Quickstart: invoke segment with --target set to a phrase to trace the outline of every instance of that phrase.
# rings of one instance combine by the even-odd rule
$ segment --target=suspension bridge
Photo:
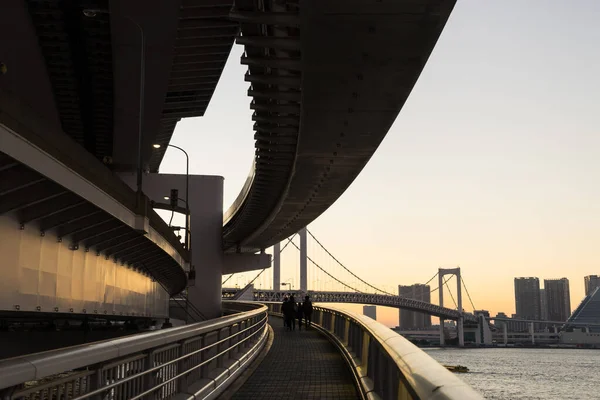
[[[282,301],[285,296],[292,293],[302,296],[307,293],[315,303],[347,303],[377,305],[424,313],[441,318],[440,329],[443,329],[443,320],[455,320],[461,332],[463,322],[478,322],[478,318],[473,313],[465,312],[462,306],[462,293],[463,287],[474,311],[476,310],[460,272],[460,268],[441,269],[420,287],[425,288],[437,278],[437,287],[430,289],[430,295],[437,291],[439,296],[439,304],[418,300],[424,296],[414,296],[418,299],[402,296],[392,292],[393,288],[386,286],[377,286],[360,277],[333,255],[309,230],[305,228],[280,244],[275,245],[270,275],[265,268],[252,276],[247,273],[224,276],[222,293],[224,298],[260,301]],[[300,257],[293,257],[298,261],[285,264],[285,276],[291,276],[285,282],[281,281],[282,265],[281,261],[283,253],[288,248]],[[444,306],[444,287],[452,301],[454,308]],[[448,282],[452,277],[456,277],[456,299]],[[282,290],[282,285],[288,289]]]

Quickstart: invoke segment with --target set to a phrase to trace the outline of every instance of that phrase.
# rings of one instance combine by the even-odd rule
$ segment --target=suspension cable
[[[449,281],[452,277],[453,276],[448,276],[450,277],[446,278],[444,282],[442,284],[442,288],[444,284],[445,285],[447,281]],[[438,286],[438,287],[430,291],[430,293],[432,293],[440,289],[440,286]]]
[[[374,289],[378,291],[389,295],[396,296],[396,294],[393,294],[384,290],[382,290],[370,284],[355,274],[350,270],[335,257],[310,231],[306,228],[308,234],[312,237],[321,248],[336,262],[345,270],[350,273],[350,274],[361,282]]]
[[[448,280],[447,280],[443,283],[445,284],[447,288],[451,298],[456,308],[458,309],[458,306],[450,289],[449,285],[447,283]],[[461,311],[460,309],[459,311]]]
[[[473,310],[477,310],[476,309],[470,295],[466,285],[463,279],[462,274],[461,276],[461,280],[462,284],[464,287],[469,300],[471,305],[473,308]]]
[[[311,257],[307,255],[307,259],[313,264],[327,275],[339,283],[348,288],[358,293],[365,293],[353,287],[348,285],[332,275],[323,268],[313,260],[312,259]],[[295,243],[291,242],[294,247],[300,251],[300,249]],[[390,293],[384,292],[385,293],[389,294]]]
[[[285,245],[281,248],[280,253],[284,251],[285,249],[295,237],[297,234],[297,233],[295,234],[289,238]],[[246,286],[248,286],[254,283],[254,281],[268,268],[265,268],[261,270]],[[274,260],[273,258],[271,261],[271,264],[273,264]],[[274,288],[272,288],[275,290],[278,290]]]
[[[232,273],[226,280],[225,278],[225,282],[224,280],[221,285],[223,286],[228,280],[232,278],[235,273]]]

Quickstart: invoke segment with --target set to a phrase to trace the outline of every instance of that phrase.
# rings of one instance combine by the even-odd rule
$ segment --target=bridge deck
[[[232,398],[237,399],[300,399],[304,400],[317,399],[357,399],[358,395],[349,368],[336,348],[324,336],[314,329],[299,331],[297,325],[295,331],[289,332],[284,329],[282,319],[275,317],[269,317],[274,333],[274,340],[270,351],[250,377]]]

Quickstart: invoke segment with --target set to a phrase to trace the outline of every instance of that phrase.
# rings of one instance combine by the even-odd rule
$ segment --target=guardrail
[[[387,327],[368,317],[333,307],[324,308],[315,306],[312,319],[313,324],[332,339],[344,354],[351,365],[364,396],[369,399],[398,400],[480,400],[484,398],[467,384],[416,346]],[[271,313],[281,315],[281,303],[266,303]]]
[[[268,318],[267,307],[259,303],[224,302],[224,307],[239,313],[204,322],[87,345],[77,346],[0,361],[0,399],[50,400],[55,399],[167,399],[175,396],[179,399],[206,398],[215,398],[241,373],[263,348],[268,336]]]

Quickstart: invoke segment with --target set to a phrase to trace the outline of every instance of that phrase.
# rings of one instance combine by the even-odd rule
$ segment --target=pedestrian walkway
[[[274,333],[274,339],[273,344],[269,352],[255,371],[232,398],[236,400],[249,399],[287,399],[309,400],[318,399],[328,399],[355,400],[359,398],[349,367],[335,346],[325,337],[315,329],[299,331],[297,326],[295,331],[285,331],[281,318],[269,317]]]

